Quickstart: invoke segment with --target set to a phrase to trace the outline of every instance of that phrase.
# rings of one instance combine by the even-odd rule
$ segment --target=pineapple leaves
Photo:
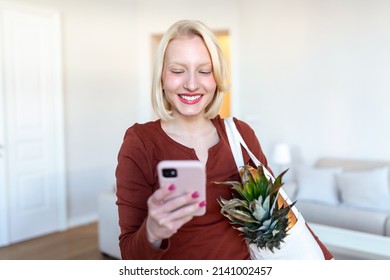
[[[289,169],[284,170],[279,176],[277,176],[274,183],[277,184],[282,184],[282,177],[287,173]]]
[[[260,166],[256,169],[246,164],[240,171],[241,182],[234,181],[220,182],[214,182],[217,184],[229,184],[234,191],[233,198],[229,199],[220,198],[218,201],[221,207],[221,214],[228,218],[231,224],[239,226],[234,228],[240,232],[249,243],[253,243],[262,249],[266,248],[270,250],[279,249],[281,244],[286,236],[289,229],[289,220],[288,216],[295,202],[289,206],[288,203],[278,203],[279,191],[283,184],[282,180],[288,169],[284,171],[273,181],[266,176],[263,170],[263,166]]]
[[[280,189],[284,183],[282,181],[283,176],[285,175],[288,170],[289,169],[285,169],[279,176],[277,176],[273,184],[272,188],[270,188],[270,195],[273,200],[277,195]]]

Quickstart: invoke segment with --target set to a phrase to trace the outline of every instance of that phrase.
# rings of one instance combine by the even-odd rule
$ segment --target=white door
[[[5,227],[0,235],[6,243],[12,243],[66,228],[66,200],[63,147],[63,134],[60,36],[59,15],[54,12],[16,7],[3,7],[1,15],[1,31],[0,42],[2,46],[1,54],[2,66],[2,103],[3,107],[0,111],[3,115],[3,135],[0,139],[1,168],[0,173],[4,175],[0,182],[4,186],[0,193],[5,195],[7,199],[0,202],[6,204],[6,216],[0,216],[0,227]]]

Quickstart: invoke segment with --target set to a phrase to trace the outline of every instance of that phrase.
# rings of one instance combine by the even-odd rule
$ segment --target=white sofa
[[[293,168],[293,172],[295,179],[294,184],[286,184],[286,191],[293,200],[297,200],[297,206],[306,220],[310,223],[320,224],[364,232],[385,236],[390,236],[390,187],[389,162],[383,162],[330,158],[320,158],[313,167],[305,167]],[[333,171],[333,182],[330,175]]]
[[[99,217],[98,226],[98,236],[99,248],[102,253],[116,259],[121,259],[121,256],[119,246],[119,239],[120,230],[118,222],[118,209],[116,203],[116,196],[114,191],[108,191],[110,192],[105,192],[98,195],[98,213]]]

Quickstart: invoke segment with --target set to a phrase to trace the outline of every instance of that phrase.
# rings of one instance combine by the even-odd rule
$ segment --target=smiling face
[[[174,39],[168,45],[165,54],[162,76],[162,84],[166,99],[171,105],[174,117],[187,117],[202,116],[205,112],[205,108],[209,105],[213,98],[217,87],[213,73],[212,62],[208,50],[201,37],[197,36],[187,36]]]

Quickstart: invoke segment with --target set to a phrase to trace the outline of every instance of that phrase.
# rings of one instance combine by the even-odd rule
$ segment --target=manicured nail
[[[192,193],[192,198],[194,198],[194,199],[199,197],[199,192],[195,191],[196,192]]]
[[[199,206],[202,207],[206,206],[206,201],[203,201],[199,203]]]
[[[171,184],[168,188],[169,191],[171,191],[175,190],[175,185]]]

